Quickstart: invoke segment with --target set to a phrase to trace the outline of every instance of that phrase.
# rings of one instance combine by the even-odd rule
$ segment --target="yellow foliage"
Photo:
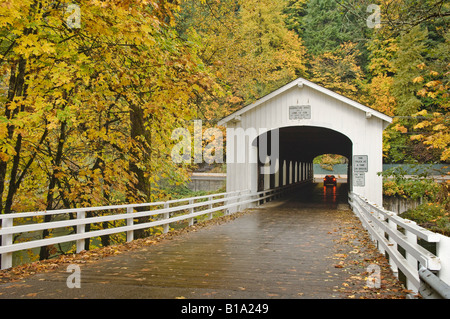
[[[205,70],[193,46],[185,45],[173,30],[174,14],[179,8],[177,4],[164,1],[81,1],[81,29],[72,29],[64,22],[68,15],[63,6],[47,5],[36,11],[35,1],[23,0],[0,5],[1,44],[3,49],[0,72],[2,94],[0,120],[0,164],[7,167],[6,172],[0,170],[0,181],[5,187],[1,196],[5,199],[7,193],[11,193],[13,201],[0,208],[1,212],[69,207],[102,205],[119,201],[136,201],[141,199],[138,186],[147,179],[156,182],[156,176],[165,174],[178,181],[185,178],[182,170],[175,167],[170,158],[171,130],[179,124],[179,118],[190,119],[195,114],[190,101],[194,95],[214,92],[214,81]],[[14,96],[7,96],[9,85],[15,85]]]

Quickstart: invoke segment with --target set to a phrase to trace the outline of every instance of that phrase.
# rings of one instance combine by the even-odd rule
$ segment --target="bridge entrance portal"
[[[279,137],[278,150],[274,152],[272,142],[269,143],[268,154],[271,159],[276,161],[275,173],[269,174],[265,174],[263,167],[271,164],[265,161],[264,156],[259,156],[257,174],[258,183],[257,190],[260,191],[268,189],[272,189],[294,183],[302,183],[313,180],[313,169],[312,165],[313,161],[317,156],[330,153],[345,156],[349,161],[347,174],[349,183],[351,180],[351,175],[352,141],[346,136],[336,131],[327,128],[306,126],[292,126],[280,128],[278,133]],[[259,136],[253,141],[253,145],[257,146],[258,154],[262,154],[260,145],[272,140],[269,136],[274,131],[270,131]]]

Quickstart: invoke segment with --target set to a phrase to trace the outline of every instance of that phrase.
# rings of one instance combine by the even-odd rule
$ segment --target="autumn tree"
[[[417,112],[421,104],[421,102],[416,94],[420,86],[418,83],[414,83],[412,80],[420,75],[421,71],[418,66],[425,61],[425,54],[426,46],[427,32],[418,26],[413,28],[410,32],[404,33],[400,38],[398,46],[398,50],[394,62],[395,73],[394,77],[393,94],[396,96],[398,103],[396,110],[396,115],[403,116],[407,116]]]
[[[392,93],[392,88],[394,80],[393,77],[395,70],[393,63],[393,59],[397,51],[397,44],[396,40],[391,38],[385,39],[381,37],[374,37],[368,44],[369,56],[370,62],[368,66],[369,74],[371,79],[367,86],[370,97],[369,105],[373,108],[389,116],[394,116],[394,112],[396,108],[396,100]]]
[[[311,62],[311,80],[337,93],[356,100],[361,100],[362,98],[361,94],[364,74],[357,62],[357,59],[359,52],[356,48],[355,44],[349,42],[342,45],[338,49],[331,52],[326,52],[315,57]]]
[[[301,40],[291,31],[287,30],[282,14],[283,8],[283,2],[264,1],[214,1],[206,0],[203,4],[196,1],[187,1],[183,6],[184,11],[180,17],[180,34],[199,40],[198,52],[205,64],[217,76],[217,80],[224,94],[210,97],[198,101],[198,107],[204,115],[208,114],[207,119],[213,118],[218,119],[244,104],[249,103],[301,75],[305,73],[305,51]]]
[[[445,92],[445,64],[448,59],[448,55],[435,54],[438,50],[430,51],[430,39],[427,29],[420,25],[416,25],[409,32],[405,32],[399,37],[398,50],[393,60],[395,71],[393,78],[392,93],[397,102],[394,125],[389,129],[391,140],[391,154],[400,159],[411,161],[427,162],[439,160],[440,155],[437,150],[442,149],[442,145],[437,148],[427,148],[420,137],[425,122],[419,123],[421,119],[414,114],[446,114],[441,112],[445,109],[445,95],[439,92]],[[438,44],[442,53],[443,44]],[[437,129],[442,127],[434,125]]]
[[[151,201],[159,196],[158,190],[150,190],[150,185],[157,186],[162,177],[176,182],[184,178],[184,172],[172,163],[170,156],[171,132],[179,123],[179,117],[186,119],[192,116],[191,104],[196,84],[209,77],[191,44],[184,43],[173,30],[173,11],[179,8],[172,2],[160,1],[153,3],[137,1],[120,2],[112,1],[82,3],[79,7],[82,16],[79,27],[72,27],[70,19],[73,13],[66,2],[54,3],[50,1],[12,1],[0,6],[1,91],[0,137],[0,201],[2,214],[17,211],[105,205],[109,203]],[[41,258],[48,256],[48,248],[42,248]],[[46,231],[43,237],[52,235]],[[51,221],[47,215],[44,221]]]
[[[232,112],[252,102],[300,76],[306,76],[306,65],[305,51],[302,41],[294,32],[287,29],[283,14],[284,2],[264,1],[237,1],[233,0],[215,1],[207,0],[202,2],[196,1],[186,1],[182,3],[182,8],[178,15],[177,24],[177,29],[181,37],[196,45],[195,49],[203,64],[205,71],[212,77],[201,80],[194,86],[195,92],[195,97],[192,101],[196,114],[196,118],[203,121],[204,129],[215,128],[217,121]],[[194,123],[188,122],[184,125],[192,129]],[[209,80],[214,77],[214,81]]]
[[[448,27],[448,18],[450,15],[450,4],[444,0],[425,0],[421,1],[409,0],[380,0],[381,9],[381,13],[383,17],[383,22],[393,35],[410,31],[413,27],[421,25],[422,26],[426,25],[432,29],[440,29]]]
[[[306,9],[307,8],[308,0],[287,0],[283,12],[285,16],[285,22],[288,29],[293,31],[301,37],[305,28],[305,23],[304,18],[307,14]]]
[[[440,160],[444,162],[449,162],[450,156],[450,117],[449,106],[450,96],[449,92],[450,86],[449,71],[450,51],[450,32],[445,33],[445,42],[439,44],[433,52],[434,60],[421,64],[418,67],[423,70],[423,75],[413,79],[412,82],[421,84],[422,88],[416,93],[426,104],[426,108],[412,115],[420,121],[412,129],[421,131],[416,134],[411,136],[411,140],[423,143],[429,151],[438,151],[440,156]]]

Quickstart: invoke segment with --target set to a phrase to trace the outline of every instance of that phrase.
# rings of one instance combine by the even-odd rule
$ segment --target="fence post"
[[[5,253],[1,254],[1,269],[7,269],[12,267],[12,258],[13,254],[14,253],[10,252],[9,253]],[[2,237],[1,246],[5,246],[12,245],[13,243],[13,234],[6,234],[1,236]],[[2,220],[2,228],[5,229],[3,228],[13,227],[13,218],[7,218]]]
[[[449,237],[442,235],[438,235],[440,236],[440,240],[436,244],[437,251],[436,252],[437,257],[439,257],[441,264],[441,268],[438,274],[438,277],[447,284],[450,285],[450,239]]]
[[[385,215],[378,211],[377,210],[378,218],[379,220],[384,223],[387,223]],[[381,237],[385,237],[386,233],[384,231],[383,227],[378,227],[378,233]],[[378,250],[384,255],[386,255],[386,252],[382,245],[381,245],[378,243],[377,242]],[[387,213],[387,211],[382,207],[379,209],[381,210],[385,213]]]
[[[418,267],[418,262],[415,257],[414,257],[407,251],[405,251],[406,259],[409,265],[411,265],[413,269],[417,269]],[[417,235],[405,229],[405,234],[407,238],[407,241],[412,244],[417,244]],[[418,287],[414,287],[413,283],[407,278],[406,279],[406,288],[412,290],[417,291]],[[415,222],[411,221],[411,223],[417,224]]]
[[[131,231],[127,231],[127,242],[130,242],[134,240],[134,230],[129,230]],[[133,218],[128,218],[127,221],[127,226],[132,226],[134,225],[134,221]],[[134,211],[133,207],[127,207],[127,214],[132,214]]]
[[[189,222],[189,226],[192,226],[194,223],[194,218],[191,218],[187,221]],[[190,208],[189,209],[189,214],[193,214],[194,212],[194,208],[192,207]],[[189,201],[189,205],[193,205],[194,203],[194,199],[190,199]]]
[[[380,252],[384,255],[386,254],[385,250],[382,245],[377,243],[378,248]],[[386,219],[384,215],[380,213],[378,213],[379,220],[383,222],[384,224],[386,221]],[[382,227],[378,227],[378,233],[381,235],[379,236],[385,237],[385,233]]]
[[[398,267],[397,265],[389,255],[389,263],[393,272],[396,277],[398,277]],[[397,229],[397,224],[390,219],[392,218],[389,218],[388,221],[388,227],[395,230]],[[389,243],[388,245],[393,247],[394,250],[397,250],[397,246],[398,246],[396,242],[389,237]]]
[[[212,211],[211,213],[208,214],[208,219],[211,220],[213,215]],[[209,203],[210,202],[213,200],[213,196],[209,196],[208,199]],[[212,209],[213,207],[212,203],[211,202],[208,206],[208,209]]]
[[[164,234],[169,232],[169,223],[165,224],[164,224],[163,228],[163,232]],[[163,219],[169,219],[170,217],[170,213],[168,212],[163,214]],[[164,204],[164,209],[169,208],[169,204],[167,203]]]
[[[227,198],[230,196],[229,193],[228,193],[224,195],[224,198],[223,205],[228,205],[230,202]],[[224,209],[226,210],[224,211],[225,215],[230,215],[231,213],[230,208],[226,208],[228,209]]]
[[[85,250],[85,239],[78,239],[76,242],[76,252],[79,253],[84,250]],[[81,225],[77,225],[77,234],[81,234],[85,233],[85,224],[79,224]],[[85,211],[78,211],[77,214],[77,220],[85,219]]]

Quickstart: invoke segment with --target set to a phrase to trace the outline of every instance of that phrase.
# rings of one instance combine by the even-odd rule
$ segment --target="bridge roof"
[[[283,93],[292,88],[296,87],[302,88],[303,86],[307,86],[329,96],[356,108],[364,112],[369,113],[373,116],[379,118],[388,123],[392,123],[392,118],[385,114],[378,111],[332,91],[314,83],[303,78],[298,78],[258,100],[253,103],[246,106],[236,111],[224,118],[219,121],[218,125],[223,125],[233,120],[243,114],[255,108],[273,98]]]

